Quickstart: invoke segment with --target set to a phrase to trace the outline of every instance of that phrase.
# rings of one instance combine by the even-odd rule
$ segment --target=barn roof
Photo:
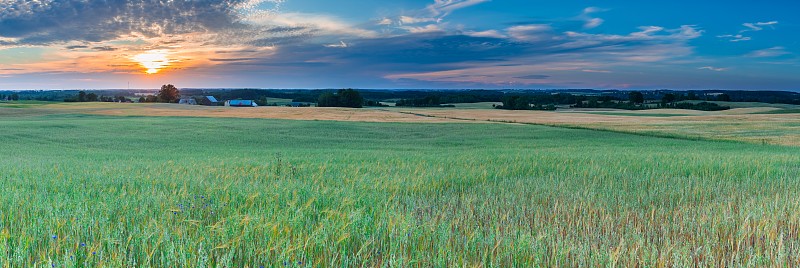
[[[205,96],[206,99],[211,102],[218,102],[218,100],[213,96]]]
[[[253,100],[229,100],[229,105],[234,106],[252,106],[254,102]]]

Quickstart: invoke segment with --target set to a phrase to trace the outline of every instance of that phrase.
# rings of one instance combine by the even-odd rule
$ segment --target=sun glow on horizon
[[[169,52],[165,50],[151,50],[132,57],[132,60],[135,61],[145,69],[145,73],[150,74],[156,74],[169,65],[170,62],[167,56],[168,56]]]

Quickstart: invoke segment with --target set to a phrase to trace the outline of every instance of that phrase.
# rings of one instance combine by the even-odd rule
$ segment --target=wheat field
[[[433,267],[639,266],[643,267],[800,266],[800,155],[795,147],[722,141],[674,139],[590,130],[514,124],[434,123],[385,123],[229,118],[121,116],[74,114],[39,114],[33,109],[25,116],[2,116],[0,160],[0,262],[3,266],[265,267]]]

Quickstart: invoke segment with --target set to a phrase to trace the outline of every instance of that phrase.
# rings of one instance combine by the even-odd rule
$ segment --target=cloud
[[[279,6],[280,1],[221,1],[231,8],[209,7],[204,9],[224,10],[225,28],[211,29],[200,25],[183,24],[169,20],[155,21],[151,18],[125,19],[123,30],[98,40],[88,40],[83,32],[62,41],[49,41],[56,52],[44,54],[48,62],[40,64],[7,65],[21,70],[8,73],[23,73],[27,70],[48,71],[70,70],[83,73],[108,72],[127,74],[141,73],[140,66],[129,59],[147,51],[162,50],[169,56],[169,73],[191,74],[197,77],[274,77],[278,80],[310,81],[317,79],[329,86],[357,86],[371,80],[386,85],[387,79],[401,83],[447,83],[451,85],[484,85],[491,86],[568,84],[583,80],[587,77],[598,78],[623,75],[619,68],[645,69],[649,66],[661,66],[687,59],[694,52],[688,41],[702,36],[703,30],[693,25],[670,28],[655,26],[642,26],[624,34],[596,34],[584,32],[604,23],[589,15],[603,10],[596,8],[583,9],[586,19],[567,18],[569,25],[557,22],[520,24],[509,27],[478,29],[441,20],[454,11],[486,2],[475,0],[449,1],[439,0],[423,9],[401,15],[381,17],[361,23],[326,14],[272,11],[259,9],[264,4]],[[182,1],[144,0],[141,5],[169,6]],[[17,37],[3,37],[13,42],[41,34],[34,31]],[[72,29],[70,25],[57,25],[58,30]],[[86,22],[73,22],[90,28]],[[75,46],[73,50],[64,50],[65,46]],[[576,20],[592,25],[575,24]],[[308,73],[319,74],[309,79]],[[124,0],[103,0],[109,3]]]
[[[742,33],[749,32],[756,32],[764,30],[764,27],[769,27],[773,29],[776,24],[780,23],[777,21],[770,21],[766,22],[744,23],[742,25],[747,29],[740,30],[739,33],[734,35],[732,34],[720,35],[716,37],[720,38],[727,39],[731,42],[749,41],[753,39],[751,37],[742,35]]]
[[[98,51],[114,51],[118,49],[110,46],[96,46],[91,48]]]
[[[746,55],[748,57],[758,58],[762,58],[777,57],[790,54],[790,53],[786,51],[784,47],[778,46],[766,49],[756,50]]]
[[[598,27],[604,23],[604,20],[600,18],[596,18],[591,16],[592,13],[596,13],[601,12],[606,10],[595,7],[588,7],[586,8],[585,8],[580,16],[578,16],[578,19],[582,20],[585,22],[583,26],[584,29],[592,29]]]
[[[587,20],[585,24],[584,23],[584,28],[589,29],[595,28],[601,25],[604,21],[603,19],[597,18],[592,18],[588,20]]]
[[[693,51],[687,42],[702,35],[703,31],[692,25],[686,25],[672,29],[655,26],[642,26],[639,30],[626,35],[595,34],[576,32],[566,32],[560,35],[551,25],[520,25],[508,28],[506,37],[483,38],[483,42],[466,32],[464,38],[471,38],[483,45],[474,47],[461,47],[451,52],[467,58],[484,59],[480,61],[456,61],[451,64],[445,63],[429,66],[432,70],[410,70],[384,76],[388,79],[407,81],[412,80],[439,83],[459,83],[463,85],[474,85],[504,87],[513,86],[565,84],[571,83],[580,78],[579,73],[613,74],[610,69],[620,66],[638,66],[644,68],[656,63],[663,64],[692,55]],[[549,73],[558,72],[558,77],[529,74],[544,72]],[[496,57],[498,61],[485,61]],[[478,79],[478,75],[490,75]],[[492,56],[484,53],[491,52]]]
[[[424,33],[444,32],[445,30],[437,24],[430,24],[425,26],[415,27],[403,26],[399,28],[401,28],[407,30],[408,32],[413,34]]]
[[[257,58],[211,58],[210,61],[217,62],[235,62],[248,61],[257,60]]]
[[[198,32],[213,32],[229,29],[246,27],[240,23],[243,14],[241,8],[257,3],[261,4],[269,1],[237,0],[177,0],[169,1],[149,0],[137,1],[117,0],[95,1],[69,0],[42,0],[38,1],[18,0],[7,0],[0,2],[0,34],[4,37],[18,38],[21,44],[47,44],[56,42],[77,41],[97,42],[111,40],[130,34],[150,37]]]
[[[89,48],[88,46],[82,45],[74,45],[70,46],[64,47],[69,50],[82,49]]]
[[[402,24],[415,24],[422,23],[435,22],[438,20],[434,18],[422,18],[406,16],[400,16],[399,21]]]
[[[727,70],[727,68],[719,68],[711,66],[706,66],[698,68],[700,70],[706,70],[719,72]]]
[[[514,26],[507,29],[508,35],[513,39],[518,41],[533,42],[542,41],[552,38],[552,28],[550,25],[542,24],[533,24],[531,25],[524,25]]]
[[[638,27],[639,31],[633,32],[627,35],[601,34],[593,34],[569,31],[565,32],[563,37],[560,37],[563,41],[559,46],[564,49],[578,49],[607,46],[612,45],[637,45],[635,44],[643,45],[648,44],[652,47],[665,44],[677,44],[682,45],[687,41],[701,37],[703,32],[692,25],[684,25],[679,28],[673,29],[668,29],[658,26],[642,26]]]
[[[260,14],[257,16],[248,17],[246,21],[258,25],[266,27],[285,27],[285,29],[290,29],[293,36],[304,35],[343,35],[368,38],[378,36],[377,32],[371,30],[359,28],[352,24],[330,15],[289,12],[287,13],[278,13]]]
[[[389,18],[384,18],[380,20],[375,24],[380,25],[389,25],[393,24],[393,20]]]
[[[741,30],[740,33],[751,31],[759,31],[763,30],[765,26],[770,26],[768,27],[774,28],[774,25],[778,25],[778,21],[768,21],[770,22],[766,22],[746,23],[742,24],[743,26],[747,28],[748,29]]]
[[[375,25],[386,26],[395,26],[395,29],[400,29],[406,31],[402,33],[417,33],[441,31],[445,31],[446,24],[443,20],[454,11],[490,1],[491,0],[434,0],[434,3],[427,5],[424,9],[405,12],[405,14],[394,17],[386,17],[376,21]],[[416,24],[427,24],[423,26],[408,26]]]
[[[605,70],[599,70],[589,69],[585,69],[580,71],[583,71],[581,72],[592,73],[612,73],[611,71]]]
[[[499,38],[507,38],[507,35],[503,34],[500,32],[496,30],[489,30],[485,31],[469,31],[465,32],[466,35],[474,37],[480,37]]]
[[[343,41],[340,41],[340,43],[328,44],[324,45],[325,47],[334,48],[347,48],[348,46],[348,44]]]
[[[735,42],[748,41],[753,39],[751,37],[747,37],[740,34],[736,34],[738,35],[720,35],[716,37],[720,38],[729,39],[730,42]]]
[[[427,6],[427,10],[434,16],[441,19],[447,16],[456,10],[461,9],[482,3],[490,1],[491,0],[435,0],[435,3]]]
[[[703,30],[699,30],[696,25],[682,25],[679,30],[671,31],[674,33],[673,36],[678,36],[687,39],[693,39],[701,37],[704,32]]]
[[[516,77],[513,78],[523,79],[540,80],[549,78],[552,76],[546,75],[528,75],[524,76]]]

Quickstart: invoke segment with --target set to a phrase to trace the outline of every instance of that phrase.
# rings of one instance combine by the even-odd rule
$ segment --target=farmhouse
[[[198,104],[195,99],[191,98],[184,98],[179,100],[179,104],[190,105],[196,105]]]
[[[216,106],[220,103],[219,102],[214,96],[204,96],[200,101],[202,105],[209,106]]]
[[[225,102],[225,106],[234,107],[257,107],[258,105],[252,100],[229,100]]]

